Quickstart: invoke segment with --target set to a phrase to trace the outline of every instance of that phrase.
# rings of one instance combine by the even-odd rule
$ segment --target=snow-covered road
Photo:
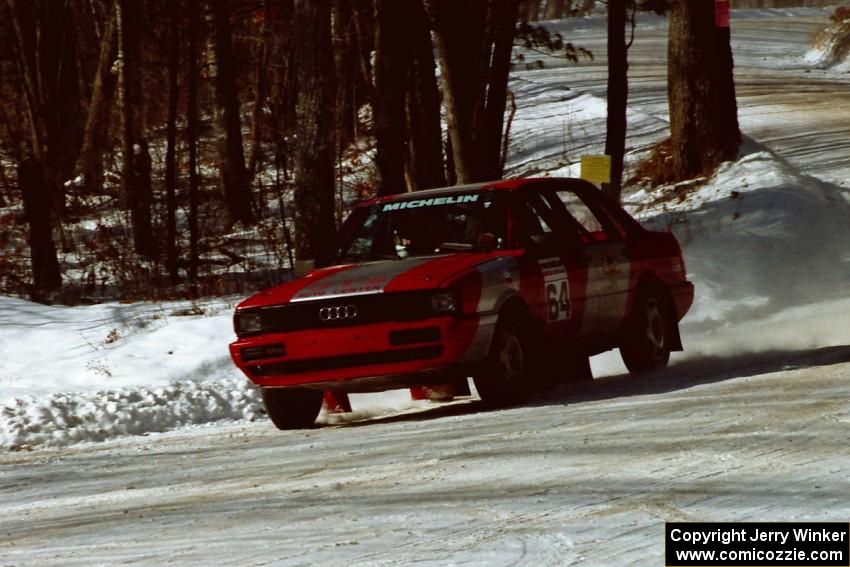
[[[850,345],[684,361],[664,375],[637,380],[624,376],[609,377],[518,409],[484,412],[473,402],[437,407],[425,413],[281,434],[263,423],[209,427],[63,450],[0,455],[0,565],[186,564],[199,565],[464,565],[661,565],[665,520],[846,520],[850,514],[850,470],[848,466]]]
[[[850,187],[850,74],[821,68],[805,58],[815,35],[827,22],[827,11],[819,9],[796,9],[792,10],[736,10],[732,24],[733,48],[740,123],[744,133],[769,147],[803,172],[844,187]],[[516,73],[511,87],[521,94],[517,119],[521,129],[523,119],[547,110],[540,107],[536,86],[552,100],[557,100],[559,85],[561,100],[584,92],[604,100],[607,90],[606,32],[604,17],[554,22],[551,27],[563,34],[566,40],[591,50],[595,60],[569,66],[549,57],[529,56],[529,61],[542,60],[545,69]],[[666,19],[642,14],[633,47],[629,50],[629,150],[639,152],[656,141],[667,117],[667,86]],[[586,151],[603,152],[605,129],[589,127],[579,114],[587,108],[586,101],[577,100],[573,105],[575,112],[565,113],[562,105],[533,134],[539,137],[532,143],[519,132],[511,148],[515,158],[508,163],[518,172],[547,170],[535,162],[543,160],[574,162]],[[526,163],[524,151],[533,147],[536,153],[531,163]],[[548,143],[549,151],[540,153],[540,136]],[[598,119],[604,122],[604,106],[599,110]],[[524,104],[533,107],[525,111]]]

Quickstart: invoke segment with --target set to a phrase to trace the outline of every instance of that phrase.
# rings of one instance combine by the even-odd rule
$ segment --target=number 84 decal
[[[569,283],[567,271],[559,258],[542,260],[539,264],[543,273],[547,318],[549,322],[565,321],[571,318],[571,307]]]

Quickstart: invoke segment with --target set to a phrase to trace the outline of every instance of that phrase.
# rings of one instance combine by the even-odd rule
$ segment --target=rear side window
[[[607,215],[601,217],[594,212],[578,195],[570,191],[557,191],[557,195],[570,215],[576,220],[583,230],[581,237],[583,243],[604,242],[623,238],[626,232]]]

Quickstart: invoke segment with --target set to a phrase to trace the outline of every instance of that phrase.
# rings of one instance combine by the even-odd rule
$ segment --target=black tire
[[[322,391],[297,388],[286,389],[272,388],[262,388],[261,392],[266,412],[276,427],[281,430],[302,429],[312,427],[322,407],[323,397]]]
[[[528,325],[524,325],[514,319],[499,320],[495,333],[488,358],[483,367],[473,378],[476,389],[483,402],[493,406],[503,406],[522,402],[530,389],[530,379],[529,375],[531,367],[530,340]]]
[[[631,320],[627,323],[620,351],[623,360],[631,375],[639,375],[663,369],[668,365],[676,322],[673,318],[664,295],[658,291],[648,290],[638,294]]]

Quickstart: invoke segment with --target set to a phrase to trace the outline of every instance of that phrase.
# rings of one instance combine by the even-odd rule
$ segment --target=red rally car
[[[450,382],[471,376],[483,401],[500,405],[518,400],[538,384],[590,378],[588,356],[618,347],[630,372],[638,374],[666,367],[671,351],[682,349],[677,325],[693,302],[694,288],[688,280],[680,247],[672,234],[648,231],[591,184],[578,179],[524,179],[416,192],[373,200],[357,206],[342,227],[334,257],[330,264],[291,282],[255,295],[237,306],[233,324],[239,339],[229,346],[233,361],[260,388],[268,414],[279,429],[309,427],[319,414],[323,391],[366,392]]]

